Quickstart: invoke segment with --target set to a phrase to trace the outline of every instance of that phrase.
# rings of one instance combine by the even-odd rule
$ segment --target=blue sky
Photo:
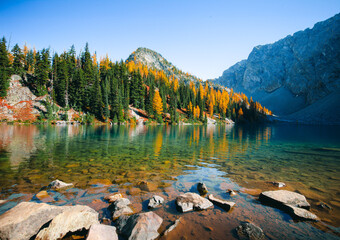
[[[41,1],[37,0],[24,1],[10,0],[0,0],[0,35],[5,36],[7,40],[11,39],[11,47],[17,42],[21,47],[26,42],[31,47],[35,46],[38,51],[46,46],[59,53],[70,48],[73,43],[79,53],[88,41],[91,52],[96,51],[99,56],[103,56],[107,53],[112,60],[126,59],[130,53],[139,47],[146,47],[161,53],[165,58],[184,71],[189,72],[203,79],[219,77],[223,71],[237,62],[247,57],[254,46],[271,43],[297,31],[312,27],[316,22],[325,20],[340,12],[340,0],[279,0],[217,1],[161,0],[157,1],[145,0],[126,1],[52,0]]]

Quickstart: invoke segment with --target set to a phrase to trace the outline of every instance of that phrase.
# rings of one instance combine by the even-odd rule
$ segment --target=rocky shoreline
[[[161,227],[164,219],[152,210],[162,208],[166,204],[164,198],[155,194],[147,201],[148,207],[145,211],[135,212],[131,205],[130,200],[121,193],[115,193],[108,194],[103,198],[110,204],[107,209],[111,214],[112,222],[106,223],[103,219],[99,220],[99,213],[92,208],[88,206],[78,204],[73,206],[55,206],[44,203],[28,202],[22,202],[9,210],[0,216],[0,235],[1,239],[61,239],[72,234],[81,232],[81,239],[87,239],[91,240],[98,239],[154,239],[166,236],[180,225],[185,225],[179,216],[168,228]],[[272,184],[279,190],[269,191],[265,191],[260,194],[259,200],[262,204],[271,206],[282,210],[292,216],[293,219],[302,220],[319,221],[318,217],[310,211],[310,205],[302,194],[285,190],[281,190],[286,184],[279,182],[273,182]],[[195,211],[204,211],[215,206],[222,209],[227,212],[236,207],[242,208],[234,202],[228,201],[214,197],[204,183],[201,182],[196,185],[198,193],[192,192],[188,192],[181,194],[174,199],[176,211],[184,213]],[[266,235],[263,230],[251,222],[240,222],[240,225],[233,230],[239,239],[267,239]],[[62,191],[73,187],[73,183],[65,183],[59,180],[55,180],[36,194],[36,199],[39,195],[43,196],[44,191],[49,190]],[[142,181],[140,185],[143,189],[152,190],[152,184],[146,181]],[[229,188],[226,192],[232,197],[238,194]]]

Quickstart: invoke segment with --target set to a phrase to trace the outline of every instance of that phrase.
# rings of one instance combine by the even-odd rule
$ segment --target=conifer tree
[[[6,46],[6,42],[5,37],[3,37],[0,42],[0,97],[6,97],[7,95],[7,90],[9,86],[10,70],[10,64],[8,56],[8,54]]]
[[[162,115],[163,111],[163,104],[162,99],[160,95],[158,90],[156,90],[154,94],[153,103],[153,108],[154,112],[157,117]]]
[[[24,56],[18,44],[17,44],[13,47],[12,51],[14,58],[12,66],[13,70],[13,73],[17,74],[21,74],[23,72],[24,60]]]

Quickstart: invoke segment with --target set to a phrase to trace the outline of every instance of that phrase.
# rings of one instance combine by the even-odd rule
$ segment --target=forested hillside
[[[177,123],[181,121],[195,121],[206,122],[208,117],[219,119],[229,118],[235,121],[255,121],[271,112],[258,103],[248,99],[245,95],[236,93],[231,90],[217,88],[194,77],[195,81],[178,80],[178,74],[185,74],[181,71],[173,72],[159,69],[136,61],[134,57],[130,57],[127,61],[112,62],[108,56],[99,58],[90,52],[88,43],[81,53],[77,56],[74,46],[61,54],[55,53],[51,54],[50,48],[37,51],[26,46],[21,49],[17,44],[8,52],[5,38],[1,39],[0,46],[0,91],[1,103],[5,103],[10,76],[16,74],[21,76],[25,85],[29,87],[36,96],[48,96],[45,104],[47,110],[39,115],[40,120],[54,120],[59,117],[53,114],[54,106],[66,110],[72,108],[90,119],[95,117],[98,121],[116,123],[130,121],[134,117],[129,114],[130,106],[142,111],[150,121]]]

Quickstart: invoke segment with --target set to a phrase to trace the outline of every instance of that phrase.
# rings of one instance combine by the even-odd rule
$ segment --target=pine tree
[[[9,86],[10,70],[10,63],[8,58],[8,54],[6,46],[6,41],[4,37],[3,37],[0,42],[0,97],[6,97],[7,95],[7,90]]]
[[[24,60],[24,56],[18,44],[17,44],[13,47],[12,51],[14,58],[12,66],[14,74],[21,74],[23,72]]]

